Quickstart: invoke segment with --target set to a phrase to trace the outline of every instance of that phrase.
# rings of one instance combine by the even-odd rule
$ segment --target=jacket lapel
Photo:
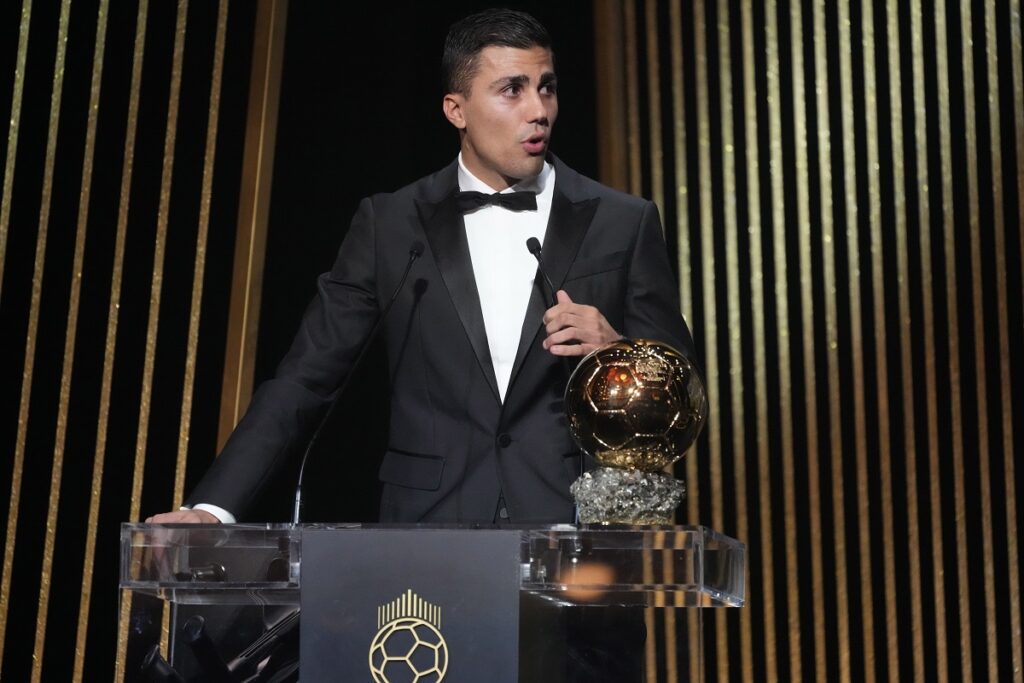
[[[455,168],[454,164],[440,173],[434,187],[438,187],[439,193],[422,200],[416,200],[417,209],[432,253],[443,280],[465,330],[481,369],[496,399],[500,402],[500,396],[489,350],[478,290],[476,284],[462,214],[458,211],[454,199],[457,188]]]
[[[548,225],[542,247],[542,258],[544,267],[556,290],[560,289],[591,223],[600,200],[598,197],[581,197],[577,190],[578,175],[555,158],[556,169],[555,185]],[[547,288],[542,276],[538,271],[523,323],[519,345],[510,380],[511,387],[535,342],[537,335],[542,329],[543,314],[549,306]]]

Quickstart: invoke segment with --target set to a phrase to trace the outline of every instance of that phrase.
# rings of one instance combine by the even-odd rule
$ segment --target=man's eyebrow
[[[504,76],[499,78],[491,83],[491,88],[500,88],[512,85],[524,86],[530,84],[530,77],[525,74],[516,74],[518,75]],[[545,72],[539,79],[538,84],[542,86],[547,85],[557,80],[556,76],[554,72]]]
[[[497,79],[491,83],[491,87],[503,87],[509,85],[517,85],[521,86],[529,84],[530,78],[525,74],[517,74],[519,75],[504,76]]]

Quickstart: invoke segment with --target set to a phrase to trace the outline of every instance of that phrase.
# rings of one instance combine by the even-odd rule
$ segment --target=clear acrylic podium
[[[476,680],[540,683],[590,679],[573,675],[573,668],[643,658],[643,608],[683,609],[687,617],[678,621],[676,650],[691,663],[685,670],[702,675],[702,608],[742,606],[745,598],[745,545],[704,527],[553,526],[536,528],[322,524],[157,525],[127,524],[122,526],[120,587],[131,600],[125,680],[158,681],[295,681],[301,660],[302,681],[328,680],[433,683]],[[163,608],[169,609],[169,632],[161,638]]]

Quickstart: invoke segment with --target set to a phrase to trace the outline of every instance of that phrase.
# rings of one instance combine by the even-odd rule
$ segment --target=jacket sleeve
[[[657,208],[652,202],[646,202],[641,214],[635,240],[628,263],[628,275],[624,316],[624,335],[628,337],[652,339],[666,343],[674,347],[693,362],[697,363],[695,347],[689,330],[680,312],[679,290],[669,262],[667,249]]]
[[[301,453],[345,377],[379,314],[376,286],[376,253],[373,203],[371,199],[364,199],[354,217],[331,270],[319,276],[316,294],[307,308],[289,351],[276,370],[274,377],[261,385],[221,453],[188,498],[185,505],[203,503],[215,505],[242,519],[264,485],[286,459]]]

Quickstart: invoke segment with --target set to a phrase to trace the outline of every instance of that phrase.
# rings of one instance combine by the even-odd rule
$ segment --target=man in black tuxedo
[[[389,445],[381,466],[381,522],[477,522],[546,523],[571,521],[574,511],[568,488],[580,470],[580,454],[569,436],[561,398],[571,363],[600,345],[624,336],[659,339],[693,358],[693,345],[680,311],[657,210],[653,203],[612,190],[573,171],[547,149],[558,112],[557,85],[548,32],[531,16],[508,10],[488,10],[459,21],[448,33],[443,58],[445,116],[459,132],[461,154],[451,165],[402,189],[362,200],[330,272],[323,275],[291,348],[273,378],[262,385],[222,453],[188,499],[186,510],[154,516],[147,521],[233,521],[240,518],[284,458],[300,454],[400,279],[416,242],[426,246],[382,326],[392,389]],[[558,291],[555,305],[526,242],[533,236],[543,244],[543,269]]]
[[[323,275],[290,350],[272,379],[262,385],[222,453],[188,499],[186,509],[149,518],[151,522],[230,522],[243,515],[283,459],[301,453],[403,275],[412,250],[424,249],[382,326],[392,388],[389,445],[380,468],[382,522],[552,523],[573,521],[569,485],[580,472],[580,456],[568,433],[562,397],[571,364],[598,346],[624,336],[658,339],[694,358],[693,345],[683,319],[655,205],[613,190],[575,172],[547,150],[559,107],[548,32],[529,14],[492,9],[466,18],[451,27],[444,50],[444,114],[460,134],[460,155],[451,165],[394,193],[373,196],[362,201],[330,272]],[[638,611],[557,612],[566,640],[552,638],[551,613],[527,608],[521,630],[530,680],[641,681],[644,626]],[[532,237],[543,244],[543,274],[525,243]],[[557,291],[553,306],[544,275]]]

